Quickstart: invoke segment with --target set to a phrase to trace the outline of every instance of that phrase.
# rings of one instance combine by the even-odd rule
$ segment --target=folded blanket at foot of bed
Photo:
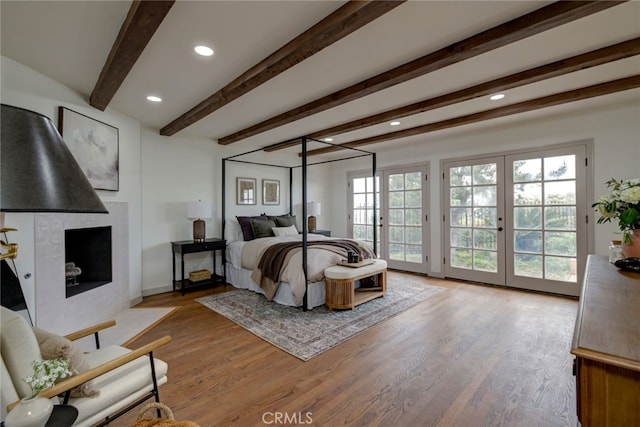
[[[275,294],[282,277],[282,272],[294,255],[302,250],[302,242],[297,241],[293,242],[287,242],[277,243],[271,246],[263,252],[256,267],[252,272],[252,279],[256,283],[263,289],[268,300],[271,300]],[[338,240],[307,241],[307,246],[309,250],[321,250],[333,252],[338,254],[345,260],[349,251],[360,252],[360,248],[358,242],[351,240],[342,239]],[[368,257],[372,257],[375,255],[368,248],[366,249]],[[323,269],[334,264],[327,264]]]

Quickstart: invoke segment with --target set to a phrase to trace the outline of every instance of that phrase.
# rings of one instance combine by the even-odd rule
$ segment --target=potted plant
[[[597,222],[600,224],[610,222],[616,220],[619,228],[623,233],[623,252],[626,257],[640,257],[640,179],[622,180],[617,180],[613,178],[606,182],[608,188],[610,189],[610,193],[602,196],[592,206],[600,215]]]

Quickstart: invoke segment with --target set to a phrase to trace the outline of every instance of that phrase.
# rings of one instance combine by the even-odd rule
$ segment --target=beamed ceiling
[[[80,92],[96,110],[110,108],[126,114],[166,136],[207,138],[218,144],[249,149],[268,147],[268,151],[300,151],[298,137],[333,138],[333,143],[380,151],[408,144],[425,143],[447,132],[468,131],[480,126],[498,126],[587,109],[640,102],[640,2],[459,1],[155,1],[133,2],[107,1],[1,1],[2,54]],[[339,152],[342,148],[310,143],[309,155]],[[215,55],[204,59],[192,53],[196,44],[212,46]],[[487,96],[504,92],[506,98],[491,102]],[[162,103],[147,102],[147,94],[162,97]],[[401,122],[399,126],[388,126],[393,119]]]

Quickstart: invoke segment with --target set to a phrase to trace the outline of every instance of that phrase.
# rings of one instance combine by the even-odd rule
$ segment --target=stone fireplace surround
[[[116,314],[129,308],[128,204],[124,202],[104,202],[109,214],[49,213],[35,214],[35,317],[36,325],[49,331],[64,334],[74,331],[114,318]],[[65,229],[99,227],[112,226],[112,258],[113,278],[112,282],[66,299],[65,287]]]

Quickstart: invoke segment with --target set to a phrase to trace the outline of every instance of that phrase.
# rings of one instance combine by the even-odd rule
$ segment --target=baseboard
[[[171,285],[165,285],[167,286],[162,286],[154,288],[147,289],[143,289],[142,292],[142,297],[158,294],[170,292],[174,291],[173,290],[173,286]]]

